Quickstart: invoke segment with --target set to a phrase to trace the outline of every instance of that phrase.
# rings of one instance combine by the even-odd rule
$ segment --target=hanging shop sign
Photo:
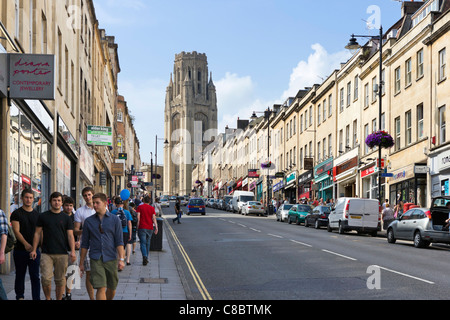
[[[9,70],[8,74],[9,78],[9,84],[10,90],[9,97],[13,99],[49,100],[55,100],[55,55],[35,54],[8,54],[9,60]]]
[[[96,126],[88,126],[87,131],[88,129],[87,136],[87,141],[88,145],[101,146],[112,146],[112,127]]]

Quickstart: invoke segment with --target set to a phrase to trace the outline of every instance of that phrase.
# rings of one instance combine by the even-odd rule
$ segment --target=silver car
[[[287,221],[289,211],[293,205],[294,204],[283,204],[277,209],[276,214],[277,221],[278,221],[282,222]]]
[[[430,209],[426,208],[413,208],[404,213],[401,217],[394,221],[388,226],[387,235],[387,239],[389,243],[395,243],[397,239],[412,240],[415,247],[420,248],[426,247],[430,245],[430,243],[443,243],[450,244],[450,233],[446,221],[449,217],[450,207],[450,197],[441,196],[443,197],[437,197],[432,200],[432,205]]]

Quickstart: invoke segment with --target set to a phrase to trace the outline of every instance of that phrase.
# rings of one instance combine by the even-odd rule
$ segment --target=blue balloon
[[[121,191],[120,196],[123,201],[125,201],[129,199],[131,194],[130,195],[130,191],[126,189],[125,189]]]

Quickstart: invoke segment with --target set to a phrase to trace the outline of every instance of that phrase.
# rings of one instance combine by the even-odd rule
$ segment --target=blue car
[[[189,215],[192,213],[200,213],[201,215],[205,215],[206,213],[206,208],[204,200],[201,198],[193,198],[191,199],[190,199],[187,205],[187,215]]]

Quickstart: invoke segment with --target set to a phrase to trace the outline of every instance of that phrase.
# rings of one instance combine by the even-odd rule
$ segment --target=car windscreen
[[[190,204],[193,205],[204,205],[204,204],[203,200],[199,199],[192,199],[191,201],[190,199]]]
[[[330,207],[325,206],[321,208],[321,211],[325,213],[330,213],[331,212]]]
[[[249,205],[263,205],[259,202],[253,201],[248,202]]]
[[[291,209],[293,205],[291,204],[287,205],[283,205],[283,208],[281,209],[286,210],[290,210]]]
[[[300,205],[299,207],[298,205],[298,210],[296,211],[307,212],[312,212],[312,208],[309,206],[304,205]]]
[[[243,195],[239,197],[239,201],[242,202],[246,202],[253,201],[253,196],[245,196]]]

